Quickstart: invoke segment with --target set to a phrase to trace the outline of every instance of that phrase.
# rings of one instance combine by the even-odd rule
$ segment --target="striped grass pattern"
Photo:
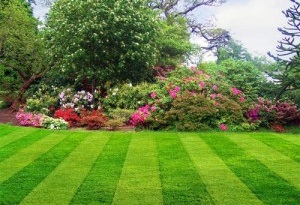
[[[71,131],[57,131],[0,125],[0,205],[23,204],[36,205],[51,204],[121,204],[149,204],[153,205],[160,204],[225,204],[249,205],[258,204],[300,204],[300,134],[278,134],[265,132],[249,133],[206,132],[202,133],[148,132],[94,132],[77,130]]]

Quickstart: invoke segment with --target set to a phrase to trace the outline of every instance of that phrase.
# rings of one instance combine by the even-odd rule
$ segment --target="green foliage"
[[[7,89],[9,94],[13,94],[17,91],[18,96],[14,97],[19,101],[23,100],[24,94],[27,90],[37,79],[41,78],[46,70],[44,52],[43,47],[37,27],[38,23],[36,19],[33,17],[31,12],[24,6],[25,2],[20,0],[10,0],[8,4],[4,8],[0,10],[0,66],[5,69],[4,74],[0,75],[3,84],[0,89]]]
[[[59,89],[53,86],[48,86],[45,84],[41,83],[33,87],[33,89],[29,90],[28,95],[30,96],[27,98],[26,105],[26,111],[38,113],[41,113],[47,115],[51,115],[55,114],[53,112],[55,108],[56,108],[58,103],[58,99]]]
[[[262,70],[252,62],[250,61],[237,60],[231,59],[222,61],[220,64],[210,63],[201,65],[205,71],[215,76],[219,82],[226,83],[230,85],[234,86],[242,90],[247,97],[253,100],[257,100],[257,97],[262,96],[265,92],[264,93],[265,87],[263,87],[267,84],[267,80]]]
[[[117,108],[124,109],[135,110],[139,107],[144,105],[147,104],[150,95],[154,86],[155,88],[156,86],[155,84],[145,83],[141,83],[137,85],[133,86],[130,82],[129,84],[125,84],[113,87],[108,89],[107,92],[107,96],[103,99],[103,103],[102,104],[105,109],[109,111]]]
[[[149,71],[149,67],[155,63],[156,45],[156,38],[158,34],[158,25],[156,15],[153,11],[149,9],[143,0],[89,1],[76,0],[72,1],[64,0],[58,0],[54,5],[51,10],[48,17],[44,36],[47,46],[49,55],[55,71],[66,77],[71,77],[75,82],[79,82],[86,77],[92,85],[98,85],[107,81],[120,81],[129,80],[133,82],[140,81],[147,79]]]
[[[167,120],[171,125],[175,125],[176,129],[181,130],[187,130],[189,131],[194,130],[198,130],[203,129],[201,130],[209,129],[212,122],[213,124],[213,118],[217,113],[217,109],[214,108],[214,103],[208,99],[202,94],[199,94],[195,96],[188,92],[186,92],[181,95],[175,99],[170,110],[166,112],[166,116]]]
[[[65,130],[69,128],[69,123],[62,119],[59,119],[46,116],[43,116],[42,121],[42,126],[47,129],[56,130]]]
[[[279,32],[283,35],[282,39],[277,47],[277,55],[275,56],[269,53],[269,55],[275,59],[280,65],[282,65],[278,71],[271,74],[273,78],[278,80],[280,87],[277,91],[276,99],[281,99],[282,95],[286,92],[300,89],[300,49],[300,44],[299,40],[300,34],[300,26],[299,28],[300,20],[300,2],[293,0],[291,0],[293,5],[289,8],[282,12],[287,19],[287,26],[280,28],[278,28]]]
[[[225,46],[218,48],[217,53],[217,62],[218,64],[225,60],[230,59],[238,60],[251,61],[253,60],[251,54],[245,49],[241,43],[232,39],[228,41]]]
[[[192,49],[192,45],[190,42],[190,35],[188,31],[186,20],[182,17],[170,17],[161,21],[160,28],[160,35],[158,39],[159,58],[157,64],[160,65],[176,65],[183,62]]]
[[[130,118],[134,111],[132,110],[124,109],[116,108],[118,109],[111,110],[109,113],[109,117],[110,117],[109,121],[109,125],[113,127],[121,126],[129,123]]]

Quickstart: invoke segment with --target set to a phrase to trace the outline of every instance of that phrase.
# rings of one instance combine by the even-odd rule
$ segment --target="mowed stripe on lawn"
[[[226,165],[211,149],[204,141],[197,136],[197,134],[187,133],[185,134],[181,133],[179,135],[183,144],[185,148],[189,154],[203,181],[206,185],[208,191],[210,195],[216,204],[228,205],[237,204],[249,204],[253,205],[258,204],[263,204],[251,191]]]
[[[251,137],[256,139],[273,148],[295,161],[299,163],[300,163],[300,146],[293,143],[283,138],[279,138],[278,135],[267,133],[265,134],[257,135],[253,134],[249,134]]]
[[[87,137],[81,134],[83,133],[77,133],[66,131],[67,138],[62,141],[47,152],[42,155],[37,159],[7,180],[0,184],[0,204],[19,204],[23,199],[27,195],[46,177],[65,159],[78,145],[82,141]]]
[[[126,158],[120,179],[114,197],[113,204],[120,205],[136,204],[139,205],[141,204],[146,205],[154,205],[163,204],[163,199],[161,187],[158,159],[156,148],[155,135],[154,133],[139,133],[133,135],[127,154]]]
[[[119,132],[115,133],[110,133],[111,137],[105,146],[102,152],[96,161],[93,167],[84,181],[81,185],[74,197],[69,204],[76,204],[80,205],[85,204],[94,204],[109,205],[112,203],[116,188],[118,184],[129,145],[131,138],[131,133],[124,133]]]
[[[193,205],[202,204],[208,205],[213,203],[213,202],[207,191],[206,187],[198,173],[194,165],[176,133],[157,133],[156,136],[158,154],[160,171],[160,176],[162,185],[162,189],[164,204],[169,205],[178,205],[195,204]]]
[[[8,179],[15,174],[31,163],[41,155],[49,150],[63,140],[66,136],[59,133],[53,133],[46,136],[30,146],[18,152],[9,158],[5,160],[0,163],[0,171],[1,169],[0,178],[0,183]]]
[[[293,134],[289,135],[285,135],[280,134],[276,135],[278,137],[291,142],[299,146],[300,146],[300,136],[298,135],[291,135]]]
[[[51,133],[47,130],[39,130],[35,129],[35,130],[33,133],[27,134],[20,139],[7,144],[1,148],[0,149],[0,163],[8,158],[12,156],[18,152],[28,147],[45,137]],[[24,133],[27,133],[27,128],[25,131],[24,129]]]
[[[101,152],[103,148],[108,141],[109,137],[104,135],[100,135],[97,132],[93,133],[86,133],[88,137],[52,172],[19,204],[60,204],[58,205],[68,204],[92,167],[95,161]]]
[[[34,131],[35,133],[36,129],[17,129],[5,135],[4,137],[0,138],[0,148],[1,148],[7,145],[24,137],[28,135],[31,135]]]
[[[277,205],[298,205],[300,200],[300,190],[297,189],[275,173],[259,161],[250,155],[243,149],[236,144],[228,138],[219,134],[213,133],[207,133],[203,134],[198,134],[214,151],[225,163],[252,191],[264,204],[273,205],[275,201]],[[231,133],[231,135],[240,135],[235,133]]]
[[[225,135],[243,149],[252,156],[268,167],[269,169],[273,171],[298,189],[300,189],[300,164],[299,164],[293,160],[274,149],[255,139],[249,136],[244,134],[239,136],[233,135]]]

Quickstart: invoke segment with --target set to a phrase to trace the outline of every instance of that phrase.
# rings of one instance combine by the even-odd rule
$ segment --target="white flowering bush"
[[[52,118],[53,117],[44,116],[42,120],[42,127],[47,128],[45,129],[58,130],[65,130],[69,128],[69,123],[62,119]]]
[[[87,91],[83,90],[76,92],[69,88],[64,90],[59,94],[59,101],[60,107],[64,109],[71,108],[72,108],[79,112],[82,109],[87,110],[94,109],[99,109],[98,94],[100,94],[96,89],[93,94]]]

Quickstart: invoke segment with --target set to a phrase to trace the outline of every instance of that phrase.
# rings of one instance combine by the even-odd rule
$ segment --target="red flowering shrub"
[[[81,118],[81,125],[87,127],[87,129],[94,130],[100,129],[100,127],[103,127],[106,123],[108,120],[107,116],[105,115],[103,111],[99,110],[94,110],[90,111],[84,110],[80,112]]]
[[[276,123],[272,124],[270,125],[272,126],[270,126],[272,130],[276,131],[277,132],[284,132],[285,131],[284,127],[280,124],[274,124]]]
[[[55,111],[54,116],[56,118],[61,118],[68,122],[70,126],[70,127],[74,127],[78,126],[78,124],[80,120],[79,116],[77,114],[73,108],[70,108],[66,109],[60,109]]]

